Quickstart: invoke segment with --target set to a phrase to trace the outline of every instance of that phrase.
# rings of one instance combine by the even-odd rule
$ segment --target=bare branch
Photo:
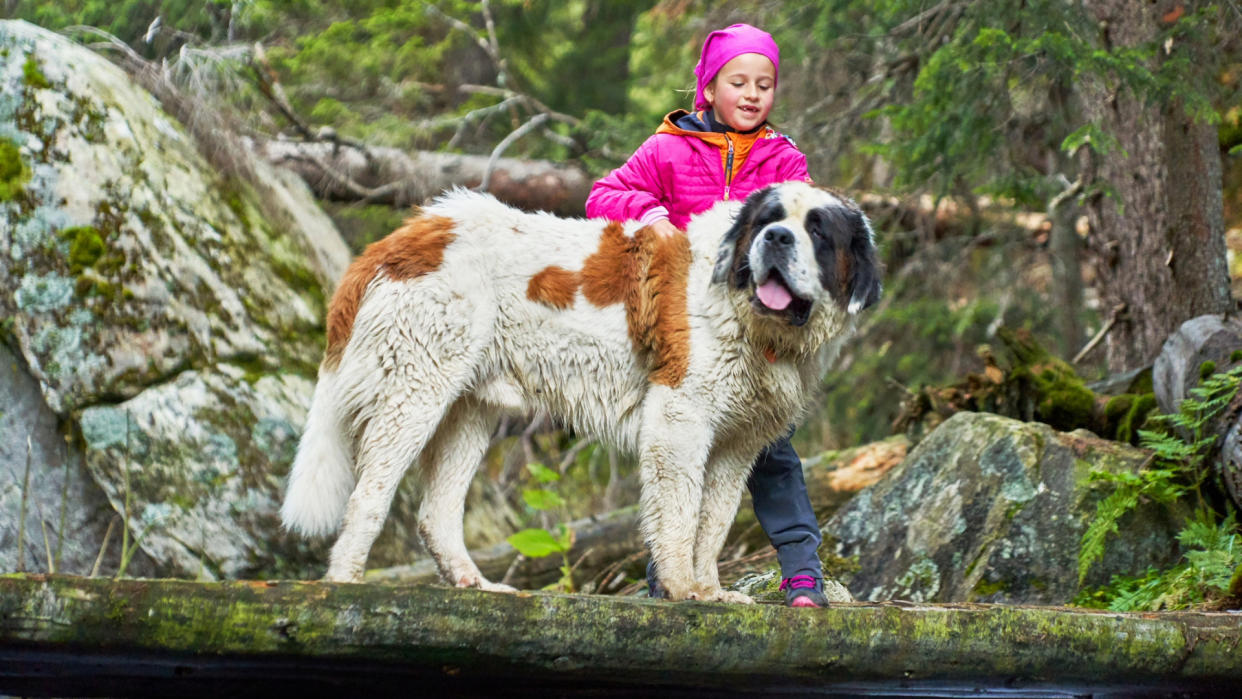
[[[1097,334],[1079,351],[1071,361],[1071,364],[1078,364],[1102,341],[1116,324],[1125,312],[1127,308],[1126,304],[1122,303],[1115,306],[1112,310],[1110,318]]]
[[[315,137],[310,127],[293,109],[289,103],[285,94],[278,75],[268,60],[261,42],[254,43],[252,67],[258,79],[258,86],[262,94],[272,102],[278,110],[294,127],[304,138],[312,141]]]
[[[484,192],[488,191],[492,175],[496,162],[507,148],[523,136],[539,127],[550,118],[548,114],[542,113],[536,115],[503,139],[493,150],[478,190]]]

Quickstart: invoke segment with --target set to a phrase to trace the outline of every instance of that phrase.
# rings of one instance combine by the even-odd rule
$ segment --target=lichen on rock
[[[92,477],[139,544],[167,574],[210,578],[284,571],[305,574],[294,562],[309,548],[281,537],[275,511],[322,349],[326,296],[349,260],[344,242],[299,179],[280,174],[247,153],[254,180],[215,172],[192,136],[116,65],[65,37],[22,22],[0,21],[0,140],[0,288],[0,314],[6,319],[5,336],[40,389],[47,406],[82,436],[75,442]]]
[[[847,584],[857,598],[875,601],[895,598],[932,602],[983,601],[1017,603],[1067,603],[1078,591],[1077,560],[1081,536],[1103,494],[1087,480],[1091,467],[1115,472],[1138,469],[1147,460],[1147,452],[1096,437],[1084,431],[1063,433],[1039,423],[1028,423],[990,414],[961,412],[948,419],[921,441],[883,480],[861,493],[833,516],[823,529],[837,541],[836,554],[857,557],[861,568]],[[1113,573],[1139,573],[1149,566],[1171,563],[1177,556],[1177,516],[1158,506],[1146,506],[1126,516],[1119,539],[1087,580],[1088,585],[1102,584]]]

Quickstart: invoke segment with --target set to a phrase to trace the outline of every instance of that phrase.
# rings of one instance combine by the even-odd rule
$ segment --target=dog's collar
[[[763,354],[769,363],[775,363],[777,360],[777,354],[774,348],[770,345],[764,350]]]

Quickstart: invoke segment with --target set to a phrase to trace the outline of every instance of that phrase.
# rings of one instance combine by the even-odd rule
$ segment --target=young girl
[[[665,235],[679,235],[692,215],[702,212],[721,200],[742,200],[753,191],[784,180],[809,180],[805,158],[791,141],[765,123],[773,105],[779,66],[779,49],[769,34],[747,24],[737,24],[707,35],[696,70],[695,112],[673,111],[625,164],[594,184],[585,206],[587,215],[621,221],[638,220]],[[748,483],[758,521],[778,553],[788,607],[827,606],[817,549],[822,540],[802,475],[801,462],[786,436],[760,453]],[[651,596],[662,596],[657,573],[649,564],[648,579]]]

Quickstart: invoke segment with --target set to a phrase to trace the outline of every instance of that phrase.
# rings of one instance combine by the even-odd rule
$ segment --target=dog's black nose
[[[764,239],[769,242],[785,246],[792,246],[794,242],[794,234],[788,229],[781,226],[773,226],[765,230],[764,235]]]

